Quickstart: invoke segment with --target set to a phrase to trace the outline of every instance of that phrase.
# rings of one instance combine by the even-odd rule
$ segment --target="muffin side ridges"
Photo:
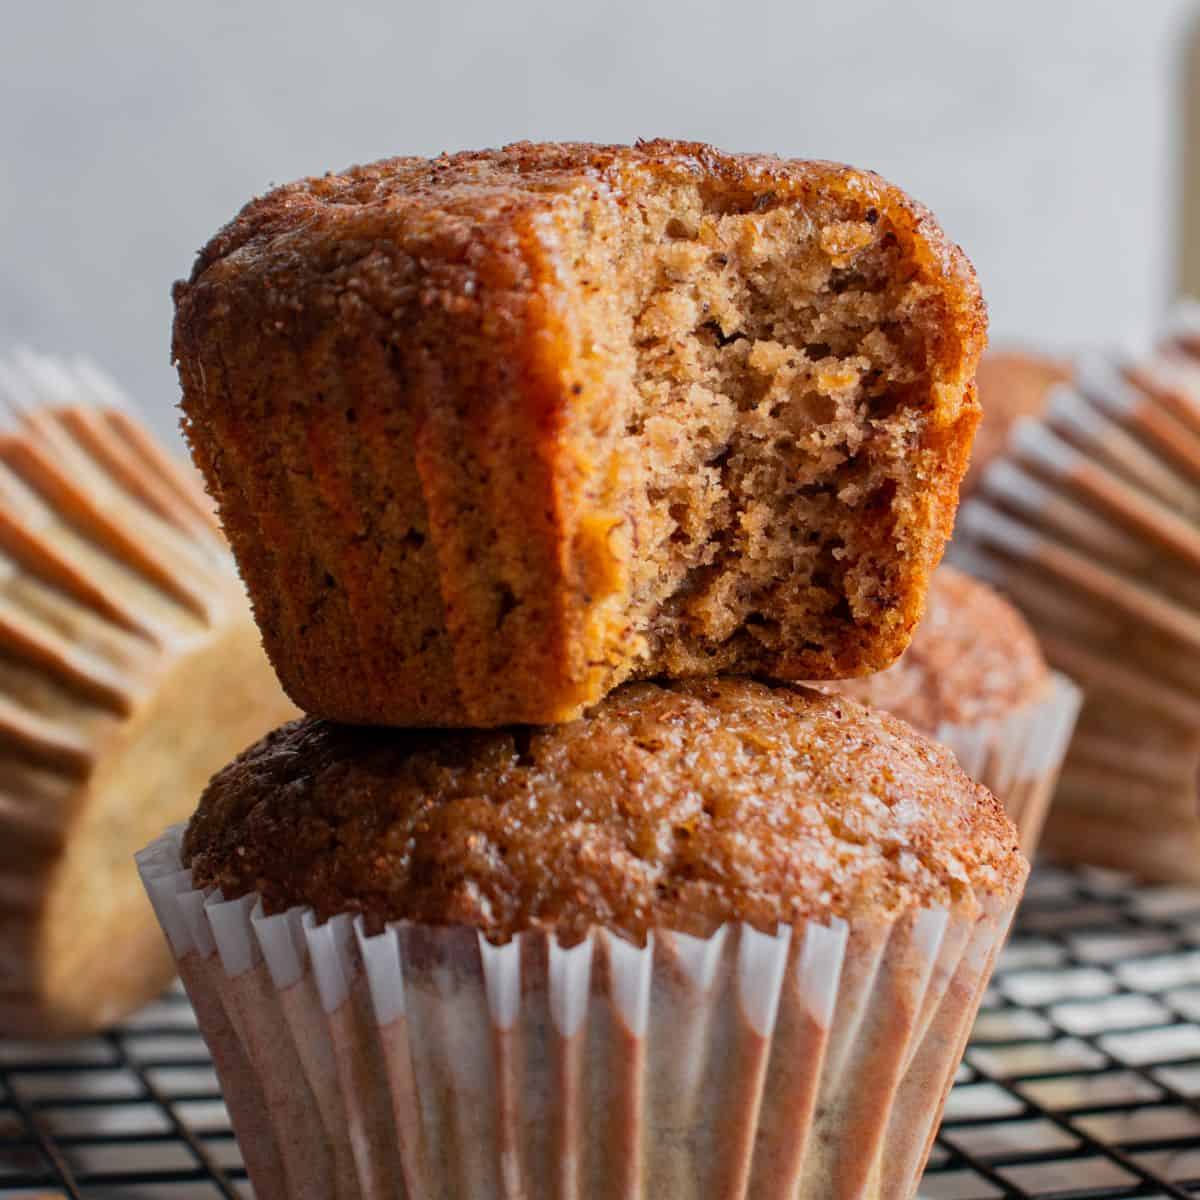
[[[362,652],[361,638],[373,635],[369,655],[388,687],[415,691],[428,721],[453,720],[463,709],[449,628],[468,619],[455,597],[483,594],[495,574],[490,564],[455,559],[453,540],[436,537],[434,507],[445,492],[436,520],[450,533],[486,519],[486,505],[472,498],[468,436],[457,393],[440,379],[437,346],[470,340],[479,328],[478,310],[469,297],[470,270],[458,265],[466,232],[463,222],[412,234],[430,255],[430,282],[419,293],[414,257],[370,209],[348,213],[352,228],[345,245],[329,235],[318,210],[303,230],[308,253],[301,259],[260,254],[240,274],[220,258],[189,285],[178,284],[174,345],[184,387],[185,433],[217,501],[252,594],[265,645],[292,699],[310,709],[333,690],[343,712],[372,710],[361,679],[345,677],[343,662]],[[300,200],[273,195],[249,207],[236,224],[243,232],[281,207],[286,212]],[[419,461],[432,443],[447,446],[431,482],[422,482]],[[237,331],[260,324],[252,314],[264,296],[273,318],[252,338]],[[298,642],[315,643],[304,663],[284,651]],[[281,420],[280,404],[295,403],[295,419]],[[245,380],[261,373],[270,384],[246,389]],[[319,437],[306,440],[305,423],[320,424]],[[461,369],[468,374],[478,359],[465,353]],[[401,334],[417,326],[423,337],[406,341]],[[212,426],[222,430],[219,448],[207,433]],[[467,379],[466,391],[477,401],[481,390]],[[324,641],[309,633],[336,628]],[[346,600],[352,592],[356,609],[352,619]]]
[[[554,698],[544,719],[567,718],[596,694],[583,686],[584,671],[564,653],[574,597],[563,597],[571,516],[558,489],[557,473],[563,466],[562,366],[569,360],[570,322],[557,295],[563,284],[556,259],[558,211],[514,214],[494,228],[452,227],[447,234],[465,261],[445,261],[426,268],[429,294],[421,315],[425,335],[420,346],[397,346],[415,401],[415,460],[452,658],[458,703],[486,724],[511,685],[517,691],[533,685]]]

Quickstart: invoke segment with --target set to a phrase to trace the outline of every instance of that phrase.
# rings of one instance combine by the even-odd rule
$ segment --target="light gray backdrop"
[[[8,7],[0,33],[0,344],[89,353],[113,370],[149,410],[157,429],[174,437],[175,380],[169,361],[170,283],[188,270],[196,248],[252,194],[274,182],[389,154],[493,145],[522,137],[621,140],[666,134],[704,139],[732,148],[841,159],[880,170],[931,205],[979,268],[992,311],[994,340],[1023,339],[1055,345],[1141,337],[1160,314],[1173,282],[1178,69],[1193,7],[1187,0],[1006,0],[1002,4],[957,0],[800,0],[764,5],[727,0],[472,0],[462,3],[332,3],[328,0],[36,1]]]

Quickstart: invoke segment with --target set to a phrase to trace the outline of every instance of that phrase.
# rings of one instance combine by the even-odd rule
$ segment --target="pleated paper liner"
[[[0,1032],[35,1036],[81,1032],[113,1021],[160,991],[174,972],[129,858],[164,822],[181,817],[210,774],[254,738],[292,714],[262,654],[244,595],[206,498],[189,470],[174,461],[142,427],[114,385],[92,366],[27,355],[0,360],[0,395],[5,407],[0,442]]]
[[[1074,385],[1055,390],[1042,420],[1026,419],[1015,428],[1006,455],[985,474],[982,494],[961,509],[952,558],[1006,591],[1036,628],[1050,662],[1082,685],[1086,698],[1048,823],[1044,845],[1062,857],[1130,870],[1148,878],[1200,881],[1200,543],[1200,380],[1195,363],[1177,346],[1128,367],[1097,357],[1080,360]]]
[[[526,933],[495,947],[467,927],[394,924],[372,936],[348,914],[318,925],[309,909],[267,916],[254,896],[231,901],[195,890],[180,860],[181,830],[175,828],[139,855],[139,867],[198,1015],[258,1200],[349,1199],[382,1196],[500,1198],[836,1200],[867,1195],[906,1200],[914,1195],[956,1067],[1018,896],[1000,902],[966,897],[955,910],[923,910],[760,933],[746,926],[726,926],[707,939],[656,931],[641,948],[600,929],[569,949],[546,933]]]
[[[1044,824],[1076,722],[1082,699],[1079,689],[1063,674],[1054,672],[1039,697],[1002,718],[974,724],[942,724],[932,736],[953,751],[966,772],[1000,798],[1018,830],[1021,850],[1031,860],[1039,845]]]

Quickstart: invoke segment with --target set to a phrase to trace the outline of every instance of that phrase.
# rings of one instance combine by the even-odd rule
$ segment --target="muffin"
[[[985,338],[985,312],[971,267],[926,210],[874,175],[838,165],[723,153],[702,144],[658,141],[629,146],[529,145],[429,159],[399,158],[293,183],[252,202],[202,250],[188,281],[177,284],[174,344],[189,443],[219,508],[283,686],[306,712],[340,721],[412,726],[558,722],[572,718],[625,679],[741,672],[790,679],[845,677],[887,666],[906,645],[949,530],[978,412],[972,377]]]
[[[1122,869],[1151,880],[1199,882],[1200,871],[1200,364],[1182,339],[1132,362],[1092,354],[1075,363],[1074,386],[1056,390],[1042,418],[1017,423],[1003,458],[984,479],[983,491],[963,506],[955,539],[955,555],[971,570],[1002,586],[1034,625],[1050,662],[1078,681],[1087,694],[1043,841],[1060,858]]]
[[[834,1197],[913,1196],[966,1036],[1028,870],[1001,804],[961,772],[951,754],[887,715],[805,689],[728,678],[625,685],[575,723],[473,732],[349,728],[309,718],[280,728],[214,778],[187,830],[170,832],[141,855],[140,866],[208,1038],[257,1196],[405,1193],[426,1196],[509,1194]]]
[[[970,725],[1000,719],[1042,697],[1051,675],[1033,631],[1020,613],[989,586],[946,564],[933,575],[925,614],[905,654],[889,669],[871,676],[821,685],[869,705],[887,710],[932,737],[942,725]]]
[[[964,497],[979,491],[984,473],[991,462],[1002,456],[1013,426],[1023,417],[1040,415],[1044,411],[1050,392],[1056,385],[1070,383],[1072,367],[1070,362],[1038,354],[1013,350],[988,352],[980,361],[976,377],[982,416],[961,490]]]
[[[178,789],[199,788],[230,756],[295,711],[279,688],[260,646],[243,591],[198,480],[164,451],[120,402],[113,385],[93,368],[27,355],[0,362],[0,395],[13,412],[0,438],[0,870],[0,951],[6,979],[0,995],[0,1033],[25,1036],[79,1034],[112,1023],[161,991],[175,972],[131,860],[135,851],[165,823],[185,817],[190,807]]]
[[[1001,799],[1019,830],[1022,852],[1033,857],[1079,707],[1079,691],[1063,676],[1049,670],[1034,632],[1019,611],[990,587],[946,563],[933,574],[925,615],[904,655],[887,670],[868,677],[817,685],[890,713],[954,750],[964,768]]]

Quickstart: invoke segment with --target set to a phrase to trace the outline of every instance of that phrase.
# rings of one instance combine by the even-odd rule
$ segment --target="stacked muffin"
[[[397,159],[284,187],[251,204],[210,243],[177,293],[175,342],[189,442],[218,502],[275,669],[308,716],[266,738],[214,778],[186,832],[172,830],[140,856],[143,874],[210,1044],[257,1196],[911,1196],[968,1031],[1028,869],[1003,808],[941,749],[888,715],[787,682],[844,678],[888,666],[906,646],[950,526],[978,412],[972,382],[985,322],[972,270],[923,209],[876,177],[835,165],[722,154],[706,146],[656,141],[630,148],[531,144],[431,160]]]

